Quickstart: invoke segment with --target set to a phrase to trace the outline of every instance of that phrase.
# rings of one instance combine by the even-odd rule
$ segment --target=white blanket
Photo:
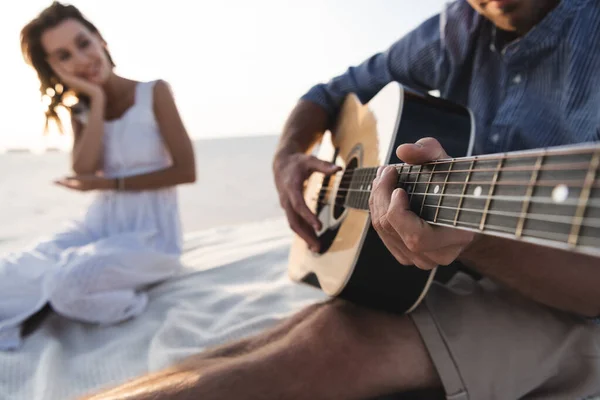
[[[107,385],[112,385],[150,371],[155,371],[202,350],[261,331],[307,305],[327,298],[323,293],[313,288],[291,282],[287,275],[287,259],[292,234],[283,219],[237,227],[219,228],[187,235],[183,260],[187,267],[181,275],[149,290],[149,306],[141,316],[118,325],[105,327],[71,321],[53,313],[30,335],[26,337],[22,348],[14,352],[0,352],[0,399],[46,400],[69,399]]]

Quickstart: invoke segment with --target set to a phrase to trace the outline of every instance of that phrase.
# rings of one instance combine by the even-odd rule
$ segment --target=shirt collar
[[[574,15],[590,1],[588,0],[561,0],[559,4],[524,36],[509,43],[503,43],[502,38],[498,34],[496,26],[492,24],[492,48],[502,52],[502,54],[511,53],[515,54],[518,53],[536,53],[546,49],[555,47],[559,40],[564,37],[564,32],[571,25]]]

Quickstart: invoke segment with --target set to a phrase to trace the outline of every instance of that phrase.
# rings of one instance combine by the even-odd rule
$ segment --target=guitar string
[[[417,176],[417,178],[423,175],[453,174],[456,173],[473,173],[488,172],[493,173],[516,172],[536,172],[540,173],[546,171],[570,171],[587,173],[589,169],[589,164],[581,163],[583,164],[561,164],[537,168],[511,167],[507,167],[483,169],[474,168],[458,170],[429,170],[409,171],[397,170],[398,176]],[[368,167],[364,168],[350,169],[333,174],[328,176],[335,176],[336,183],[345,183],[350,180],[357,180],[372,181],[376,176],[376,169],[380,167]],[[368,174],[354,175],[357,169],[359,173],[368,171]],[[573,168],[567,168],[564,166],[576,166]],[[338,180],[339,173],[342,176]],[[422,167],[420,165],[416,167]]]
[[[473,194],[469,195],[443,193],[415,192],[406,192],[410,196],[423,196],[429,198],[436,197],[472,199],[486,201],[489,199],[493,201],[516,202],[520,202],[521,203],[525,201],[536,204],[546,204],[563,207],[576,206],[580,205],[579,199],[565,200],[561,202],[557,202],[551,198],[539,198],[533,197],[529,198],[516,196],[492,195],[487,195],[483,193],[479,196]],[[364,196],[367,200],[372,191],[366,190],[350,190],[349,194],[362,193],[358,196]],[[588,199],[587,204],[588,207],[596,208],[600,207],[600,199]],[[335,200],[344,200],[350,197],[339,194],[335,196]],[[314,201],[319,198],[312,198],[312,201]]]
[[[484,231],[487,229],[498,230],[515,235],[516,228],[513,228],[505,226],[484,224]],[[480,211],[458,207],[440,207],[432,205],[426,205],[426,207],[436,209],[446,209],[458,212],[459,213],[463,211],[484,214],[484,211]],[[565,233],[564,234],[544,231],[536,231],[542,234],[547,234],[554,235],[563,239],[570,234]],[[479,228],[481,223],[470,222],[457,219],[456,224],[465,224],[474,226]],[[450,224],[454,226],[454,220],[450,220],[441,218],[436,218],[438,219],[427,221],[435,223],[442,221],[450,222]],[[581,226],[584,228],[590,228],[594,229],[599,227],[596,225],[587,225],[583,220]],[[597,238],[595,235],[579,235],[579,238]],[[534,232],[535,230],[524,228],[523,232]],[[496,215],[497,212],[488,211],[487,215]],[[318,202],[316,204],[327,205],[332,205],[328,203]],[[553,223],[566,223],[568,222],[556,221]],[[571,218],[568,224],[572,224],[573,220]],[[523,213],[523,215],[528,215],[527,213]],[[522,214],[516,214],[520,217]],[[460,227],[460,225],[456,225],[456,227]],[[542,219],[547,222],[547,219]],[[349,208],[355,208],[350,206]],[[597,224],[600,221],[596,221]]]

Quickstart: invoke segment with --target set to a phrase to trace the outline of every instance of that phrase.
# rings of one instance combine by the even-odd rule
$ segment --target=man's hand
[[[422,269],[429,270],[434,268],[438,265],[447,265],[454,261],[461,253],[476,237],[475,233],[430,225],[411,211],[407,194],[403,189],[396,189],[397,175],[395,167],[380,167],[373,183],[373,188],[370,199],[370,207],[372,224],[386,246],[399,262],[405,265],[414,265]],[[449,157],[438,141],[432,138],[425,138],[420,140],[415,144],[404,144],[399,146],[396,153],[400,159],[409,164],[420,164]]]
[[[291,229],[307,242],[312,251],[319,251],[319,244],[315,231],[321,229],[321,224],[319,220],[308,207],[303,196],[303,191],[304,183],[310,176],[314,172],[321,172],[327,175],[337,172],[340,168],[334,164],[321,160],[313,156],[301,153],[297,153],[284,156],[280,156],[275,161],[275,166],[274,170],[275,182],[279,195],[280,203],[286,214]]]

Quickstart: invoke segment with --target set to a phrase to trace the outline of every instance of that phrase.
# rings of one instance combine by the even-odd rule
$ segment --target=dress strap
[[[136,105],[141,107],[142,109],[146,109],[153,110],[153,95],[154,91],[153,90],[155,85],[157,81],[156,80],[152,81],[144,82],[139,82],[136,87],[135,99]]]

